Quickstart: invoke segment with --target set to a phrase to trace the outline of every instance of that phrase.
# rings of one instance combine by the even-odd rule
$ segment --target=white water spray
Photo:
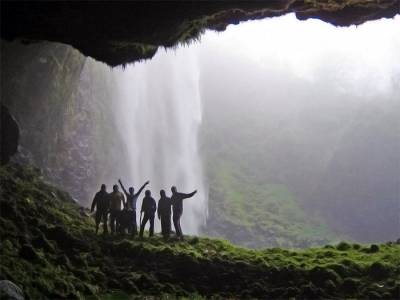
[[[198,193],[192,198],[184,201],[184,212],[181,222],[184,233],[193,234],[198,234],[200,226],[204,224],[207,214],[207,193],[203,178],[202,164],[198,146],[198,133],[202,118],[200,93],[199,88],[199,70],[195,53],[193,48],[181,48],[176,51],[180,53],[159,51],[151,61],[128,66],[125,70],[115,70],[118,81],[117,112],[116,120],[127,147],[129,155],[129,159],[126,163],[128,178],[124,178],[126,186],[133,186],[137,190],[146,180],[150,180],[149,188],[154,198],[158,201],[160,189],[165,189],[168,196],[172,195],[170,189],[174,184],[180,192],[187,193],[197,189]],[[144,193],[140,197],[136,207],[139,214]]]

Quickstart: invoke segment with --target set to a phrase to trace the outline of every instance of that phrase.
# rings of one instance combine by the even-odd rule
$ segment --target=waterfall
[[[129,178],[122,178],[125,185],[134,187],[136,191],[146,180],[150,180],[149,188],[153,197],[158,203],[160,189],[165,189],[167,196],[171,196],[171,186],[176,186],[179,192],[189,193],[197,188],[198,192],[192,199],[184,200],[184,212],[181,222],[184,234],[198,234],[201,226],[205,223],[207,212],[207,192],[203,177],[202,164],[199,152],[198,137],[202,118],[201,101],[199,87],[199,70],[196,54],[192,46],[171,51],[159,51],[152,60],[127,66],[126,68],[114,70],[118,85],[116,98],[113,102],[116,106],[116,119],[118,127],[126,145],[129,157],[125,164],[127,169],[122,173],[127,174]],[[139,214],[144,192],[140,195],[137,205],[137,213]]]

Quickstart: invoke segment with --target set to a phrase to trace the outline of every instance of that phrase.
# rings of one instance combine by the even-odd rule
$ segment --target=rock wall
[[[86,58],[72,47],[55,43],[43,43],[31,45],[22,45],[18,43],[2,42],[1,71],[1,94],[2,102],[16,119],[20,127],[20,137],[19,153],[15,159],[24,163],[32,163],[41,168],[48,179],[67,190],[82,204],[88,204],[97,185],[110,178],[117,178],[108,170],[118,170],[118,160],[112,155],[114,147],[123,148],[113,123],[112,96],[113,77],[107,66]],[[124,151],[117,151],[119,156]]]

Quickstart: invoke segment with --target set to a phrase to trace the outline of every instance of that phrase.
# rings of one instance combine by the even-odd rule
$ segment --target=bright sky
[[[221,33],[208,31],[202,36],[199,48],[211,55],[213,51],[225,51],[236,57],[255,61],[259,66],[267,69],[272,65],[286,68],[293,71],[297,76],[311,80],[320,72],[322,68],[328,72],[335,72],[339,78],[348,82],[369,81],[374,83],[374,91],[384,91],[395,80],[400,80],[400,16],[398,15],[393,19],[382,19],[365,23],[359,26],[339,27],[314,19],[303,21],[298,21],[293,13],[286,16],[242,23],[238,25],[228,26],[227,30]]]

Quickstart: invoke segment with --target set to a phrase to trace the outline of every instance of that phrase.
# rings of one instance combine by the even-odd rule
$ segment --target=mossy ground
[[[158,236],[143,241],[120,236],[112,237],[95,236],[93,220],[65,193],[43,182],[37,170],[27,167],[9,165],[0,169],[1,191],[1,224],[0,277],[14,282],[21,287],[29,299],[55,298],[134,299],[139,297],[169,299],[177,297],[196,298],[288,298],[305,299],[328,298],[396,299],[399,295],[400,285],[400,245],[392,243],[371,246],[343,243],[333,246],[303,250],[268,249],[254,250],[234,246],[226,241],[208,238],[188,237],[185,242],[165,242]]]

